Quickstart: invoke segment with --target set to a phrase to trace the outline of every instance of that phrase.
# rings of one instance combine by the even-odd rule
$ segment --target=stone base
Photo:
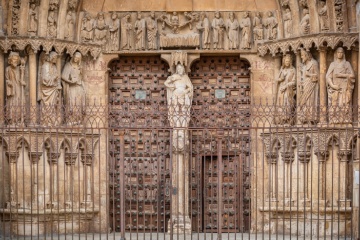
[[[344,200],[338,200],[338,206],[341,208],[347,208],[351,206],[351,200],[347,199],[342,199]]]
[[[299,201],[301,207],[310,207],[311,205],[311,201],[308,199],[303,199]]]
[[[180,216],[178,217],[174,217],[168,221],[168,234],[171,234],[171,228],[172,230],[172,234],[177,234],[175,235],[182,234],[191,234],[192,231],[191,220],[188,216]],[[172,223],[172,227],[171,225]]]
[[[12,202],[7,202],[6,205],[6,209],[16,209],[20,208],[20,204],[14,201],[10,201]]]
[[[93,207],[93,202],[89,201],[85,201],[81,203],[80,204],[80,208],[92,209]]]

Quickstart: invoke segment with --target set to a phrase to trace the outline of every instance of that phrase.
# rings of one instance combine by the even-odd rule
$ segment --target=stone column
[[[285,164],[284,174],[285,194],[284,192],[285,202],[285,206],[289,207],[292,206],[293,201],[291,197],[291,177],[292,179],[291,172],[291,165],[295,158],[295,154],[292,152],[283,152],[282,155],[282,160],[283,160]]]
[[[302,175],[302,180],[301,178],[297,181],[301,181],[300,187],[301,187],[300,191],[303,191],[303,194],[299,196],[301,197],[300,202],[302,207],[307,207],[311,204],[309,196],[309,175],[308,177],[309,172],[308,168],[309,162],[311,158],[311,152],[307,151],[299,151],[298,154],[298,159],[301,164],[300,165],[300,178]]]
[[[38,187],[39,189],[38,181],[39,177],[38,174],[38,165],[41,155],[42,157],[42,152],[31,152],[30,155],[30,160],[32,164],[32,189],[32,209],[42,209],[43,207],[44,206],[39,206],[39,198]]]
[[[74,199],[73,198],[73,184],[71,180],[73,175],[73,168],[76,162],[78,155],[77,153],[69,153],[65,152],[65,178],[66,188],[65,207],[66,209],[70,209],[72,208]]]
[[[339,172],[338,199],[338,203],[340,207],[350,207],[351,200],[347,199],[346,192],[347,188],[347,184],[346,180],[348,172],[347,170],[347,166],[349,158],[350,155],[351,157],[351,152],[349,151],[339,151],[338,153],[339,167]]]
[[[274,73],[273,90],[272,89],[273,97],[273,104],[277,104],[276,101],[277,94],[277,90],[278,82],[276,81],[279,77],[279,72],[281,68],[282,62],[282,57],[280,56],[276,56],[274,59]],[[264,100],[266,100],[265,98]]]
[[[269,187],[269,198],[268,200],[272,202],[277,202],[277,188],[276,190],[277,184],[276,185],[277,177],[277,163],[279,155],[275,152],[270,152],[272,153],[267,153],[266,156],[269,168],[269,177],[268,181]]]
[[[217,188],[218,186],[217,193],[217,201],[218,205],[217,220],[217,226],[218,238],[216,239],[221,240],[222,238],[222,234],[223,220],[222,216],[223,204],[223,171],[222,150],[222,143],[224,134],[224,130],[218,130],[217,133],[217,159],[218,183]]]
[[[326,206],[326,200],[325,202],[326,194],[325,184],[326,178],[326,161],[329,156],[329,152],[327,151],[320,151],[315,153],[315,155],[317,155],[317,157],[319,165],[319,172],[318,179],[319,177],[318,184],[319,182],[318,186],[319,190],[318,189],[319,194],[318,198],[320,207],[321,206]]]
[[[6,208],[9,209],[15,209],[20,207],[20,205],[17,201],[17,160],[18,162],[19,153],[17,152],[13,152],[15,153],[7,153],[10,165],[10,183],[11,187],[10,198],[10,202],[7,202],[6,204]]]
[[[93,177],[92,174],[93,154],[82,154],[81,157],[81,162],[83,163],[84,167],[84,198],[82,203],[81,204],[81,208],[92,209],[93,205],[92,198],[92,181]]]
[[[297,78],[296,87],[296,97],[297,99],[296,104],[298,110],[299,108],[299,101],[300,97],[302,94],[302,84],[301,71],[302,63],[301,59],[301,55],[300,51],[296,51],[295,53],[296,57],[296,80]],[[298,113],[297,115],[297,124],[301,124],[301,122],[299,120]]]
[[[3,125],[5,118],[4,120],[5,108],[5,73],[4,54],[2,50],[0,50],[0,88],[0,125]]]
[[[326,47],[321,47],[320,50],[319,68],[320,76],[319,80],[320,96],[320,110],[319,108],[320,114],[320,123],[322,124],[326,124],[326,119],[327,113],[326,115],[327,103],[327,93],[326,80],[327,66],[326,62],[327,56],[327,52]]]
[[[58,192],[57,185],[58,187],[58,161],[60,154],[58,153],[49,153],[48,156],[48,162],[50,166],[51,172],[51,185],[52,189],[50,197],[50,201],[47,204],[47,208],[57,208],[59,203]]]
[[[37,96],[37,64],[36,53],[32,50],[34,49],[29,48],[28,50],[29,60],[29,85],[30,101],[29,105],[30,109],[30,121],[31,125],[36,124],[36,116],[37,110],[36,112]]]

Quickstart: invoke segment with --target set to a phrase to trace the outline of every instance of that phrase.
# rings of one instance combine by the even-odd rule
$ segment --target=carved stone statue
[[[299,103],[300,112],[298,117],[300,122],[314,124],[318,122],[318,112],[317,110],[319,102],[319,69],[318,62],[312,57],[311,53],[301,48],[301,57],[303,65],[301,71],[301,82],[300,84],[301,88],[300,93],[300,97],[298,101]]]
[[[155,12],[150,12],[150,18],[149,16],[146,20],[147,35],[148,49],[151,50],[156,50],[157,48],[157,34],[158,32],[157,21],[155,17]]]
[[[125,50],[129,50],[132,48],[131,45],[131,34],[132,26],[130,20],[130,14],[126,14],[123,18],[121,22],[121,41],[122,41],[121,45],[121,49]]]
[[[229,18],[226,23],[226,28],[228,33],[229,43],[229,49],[236,49],[238,48],[239,40],[239,28],[240,26],[238,21],[235,17],[235,14],[232,12],[229,13]]]
[[[104,14],[105,13],[102,12],[98,13],[97,18],[94,23],[94,39],[96,43],[101,44],[105,44],[108,30],[108,24],[107,26],[105,19]]]
[[[11,52],[9,55],[8,62],[9,66],[5,69],[6,93],[6,101],[8,110],[7,111],[7,118],[10,123],[14,123],[23,122],[22,114],[18,112],[19,106],[25,105],[25,88],[26,84],[24,80],[25,68],[25,59],[20,58],[19,52]]]
[[[111,16],[111,22],[109,26],[109,35],[110,33],[108,44],[108,49],[112,51],[120,50],[119,49],[119,34],[120,24],[120,20],[117,13],[115,11]]]
[[[277,109],[277,113],[275,119],[277,124],[293,124],[293,116],[296,104],[295,98],[296,92],[296,70],[292,63],[292,56],[288,54],[283,57],[282,64],[278,78],[276,79],[277,83],[276,103]]]
[[[81,33],[81,38],[83,42],[89,42],[93,40],[93,31],[94,27],[93,25],[93,21],[90,14],[84,14],[84,16],[82,20]]]
[[[46,106],[47,105],[53,106],[58,105],[61,93],[60,90],[62,89],[61,84],[60,74],[57,68],[57,60],[58,56],[56,52],[52,51],[46,56],[45,61],[41,67],[40,79],[39,82],[39,94],[38,99],[42,105]]]
[[[192,104],[193,92],[193,86],[189,78],[185,72],[185,69],[183,65],[179,63],[176,67],[176,73],[168,77],[164,84],[167,88],[167,103],[169,108],[168,113],[169,122],[171,127],[187,127],[190,120],[190,109]]]
[[[134,26],[135,38],[135,49],[138,50],[145,50],[145,38],[146,26],[145,19],[142,19],[141,12],[138,12],[137,15],[137,19]]]
[[[260,12],[257,12],[253,20],[253,30],[254,40],[263,40],[264,38],[264,31],[261,17]]]
[[[352,66],[347,60],[346,62],[344,50],[341,46],[335,51],[335,60],[331,63],[326,75],[326,80],[328,91],[328,99],[329,121],[332,123],[351,123],[352,108],[352,95],[354,88],[355,79],[355,75]]]
[[[62,72],[62,82],[63,86],[64,100],[66,107],[71,113],[71,119],[69,120],[71,124],[77,124],[81,122],[83,118],[83,113],[85,105],[85,90],[83,84],[83,80],[82,67],[81,63],[82,57],[81,53],[76,52],[70,61],[66,63],[64,68]]]
[[[56,15],[54,11],[49,11],[49,14],[47,20],[47,36],[55,38],[57,35],[57,22]]]
[[[286,8],[283,16],[284,24],[284,28],[285,38],[288,38],[292,36],[293,31],[292,14],[290,10],[290,8]]]
[[[278,22],[271,11],[268,12],[268,16],[264,21],[264,25],[266,29],[266,36],[268,40],[276,40],[277,38],[278,32],[277,30]]]
[[[35,36],[37,34],[38,24],[38,12],[35,3],[31,3],[30,5],[29,14],[28,28],[28,32],[30,36]]]
[[[212,22],[213,34],[213,41],[214,49],[223,49],[223,40],[224,36],[225,24],[223,18],[222,19],[219,11],[216,11],[215,13],[215,17]]]
[[[326,2],[322,0],[321,2],[320,0],[320,4],[318,12],[320,20],[320,27],[321,31],[325,31],[329,30],[329,19],[328,10]]]
[[[202,48],[205,49],[210,49],[210,45],[211,41],[210,36],[210,22],[205,12],[202,12],[200,15],[200,24],[197,26],[198,30],[202,32],[202,44],[203,42]]]
[[[300,25],[301,34],[309,34],[310,32],[310,19],[309,10],[306,8],[304,8],[303,11],[303,16],[301,20]]]
[[[250,49],[251,47],[251,30],[250,32],[251,26],[251,21],[249,16],[249,12],[245,12],[244,17],[241,21],[240,23],[241,33],[241,39],[240,48],[243,49]]]
[[[67,13],[66,17],[65,28],[65,36],[64,34],[65,39],[72,40],[74,39],[74,29],[76,16],[74,12],[70,10]]]

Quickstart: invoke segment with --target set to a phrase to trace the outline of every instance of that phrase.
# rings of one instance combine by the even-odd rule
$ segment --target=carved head
[[[309,9],[305,8],[303,10],[303,15],[305,15],[309,14]]]
[[[9,65],[13,68],[15,68],[19,65],[20,61],[20,57],[18,52],[11,52],[9,55],[8,61]]]
[[[215,13],[215,17],[217,18],[221,18],[219,17],[221,16],[219,11],[216,11]]]
[[[284,68],[289,68],[291,66],[293,59],[292,61],[292,56],[289,54],[285,54],[287,55],[284,55],[282,62],[282,64]]]
[[[261,18],[261,16],[260,12],[256,12],[256,16],[259,18]]]
[[[244,18],[250,17],[249,16],[249,12],[245,12],[244,14]]]
[[[229,15],[230,20],[234,20],[235,16],[234,18],[234,12],[230,12]]]
[[[286,8],[285,12],[286,10],[286,13],[290,13],[290,11],[291,13],[290,8]]]
[[[336,51],[336,58],[339,59],[343,59],[344,57],[344,49],[342,47],[338,47]]]
[[[113,12],[112,15],[112,20],[114,20],[118,18],[118,16],[116,12]]]
[[[272,17],[273,15],[273,14],[270,10],[268,13],[268,17]]]
[[[207,17],[205,12],[201,12],[200,16],[201,20],[203,20]]]
[[[155,18],[155,12],[153,10],[151,13],[150,11],[150,16],[151,18]]]
[[[305,63],[311,59],[312,59],[312,57],[311,53],[305,50],[306,49],[301,49],[301,58],[303,63]]]
[[[55,51],[51,51],[49,54],[49,62],[56,64],[58,55]]]
[[[179,63],[178,65],[177,63],[176,69],[176,73],[180,75],[184,75],[185,71],[185,69],[183,65]]]
[[[36,3],[31,3],[30,6],[31,9],[34,10],[35,10],[36,5],[34,4]]]
[[[98,15],[98,19],[104,19],[104,13],[103,12],[99,12]]]
[[[176,16],[177,16],[177,12],[173,12],[173,15]]]
[[[75,52],[72,58],[72,62],[78,65],[79,65],[81,64],[82,56],[80,52]]]
[[[323,7],[326,5],[326,2],[322,0],[320,2],[320,6]]]
[[[137,12],[137,19],[140,20],[141,18],[141,12],[139,12],[141,11]]]

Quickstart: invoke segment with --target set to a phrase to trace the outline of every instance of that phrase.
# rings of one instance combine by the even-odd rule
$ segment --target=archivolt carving
[[[327,46],[333,49],[337,47],[342,42],[343,47],[350,48],[354,46],[356,42],[359,38],[357,33],[346,33],[348,34],[340,33],[331,33],[327,34],[326,33],[318,35],[319,34],[299,38],[289,39],[284,39],[274,42],[273,41],[269,42],[259,43],[258,47],[258,51],[260,56],[265,56],[268,52],[274,56],[278,53],[284,54],[291,51],[295,52],[301,48],[308,50],[313,46],[314,46],[318,49],[323,46]]]
[[[63,40],[50,40],[43,38],[32,39],[30,38],[21,38],[23,39],[16,38],[12,38],[6,37],[8,38],[0,37],[0,47],[5,53],[13,49],[13,45],[18,50],[25,50],[26,46],[30,46],[35,52],[39,51],[41,46],[46,53],[50,52],[52,48],[55,48],[56,52],[60,54],[67,49],[67,53],[71,55],[71,56],[77,51],[84,55],[90,54],[94,59],[98,57],[101,52],[101,46],[94,44],[78,44],[71,42]]]

